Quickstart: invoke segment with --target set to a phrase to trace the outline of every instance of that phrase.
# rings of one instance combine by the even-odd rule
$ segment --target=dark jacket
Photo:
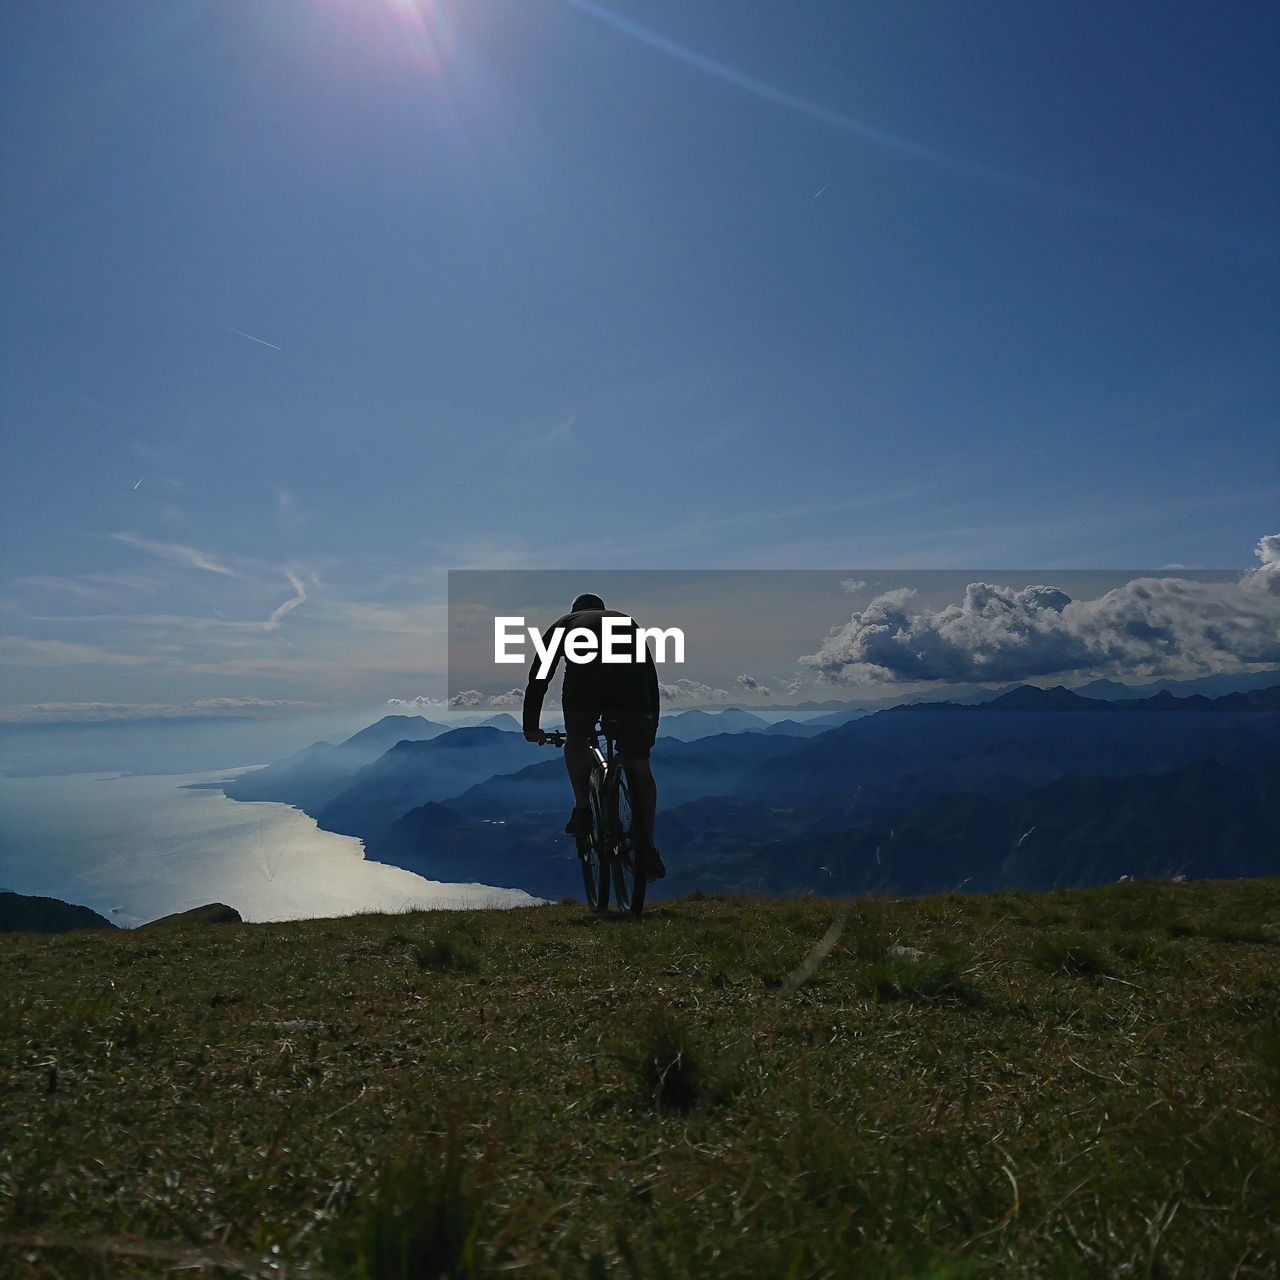
[[[543,634],[543,647],[549,647],[556,629],[563,628],[561,640],[545,678],[537,677],[542,658],[536,655],[530,669],[523,706],[523,727],[526,732],[537,732],[546,692],[563,655],[563,638],[575,629],[584,627],[598,637],[596,657],[588,662],[565,661],[561,699],[562,705],[643,710],[653,716],[656,724],[659,713],[659,691],[656,666],[646,645],[643,662],[607,663],[601,662],[602,638],[602,621],[605,617],[630,618],[619,611],[589,609],[567,614],[556,620]],[[634,654],[634,638],[624,638],[617,647]],[[623,637],[634,636],[636,624],[632,621],[629,628],[617,629]]]

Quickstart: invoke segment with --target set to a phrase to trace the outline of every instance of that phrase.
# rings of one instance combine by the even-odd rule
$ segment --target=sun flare
[[[445,64],[456,43],[457,23],[457,6],[454,0],[328,0],[328,7],[341,21],[343,38],[354,48],[361,47],[378,58],[409,63],[423,71],[438,72]]]

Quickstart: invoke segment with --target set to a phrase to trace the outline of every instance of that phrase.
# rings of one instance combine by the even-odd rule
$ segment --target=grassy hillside
[[[0,1273],[20,1277],[163,1276],[179,1264],[242,1276],[582,1276],[1275,1276],[1280,1175],[1280,879],[1176,885],[1126,884],[1069,893],[854,901],[685,898],[662,904],[642,926],[594,919],[572,904],[520,910],[0,938]]]
[[[112,922],[89,908],[46,896],[24,895],[11,891],[0,891],[0,932],[58,933],[83,929],[114,929]]]

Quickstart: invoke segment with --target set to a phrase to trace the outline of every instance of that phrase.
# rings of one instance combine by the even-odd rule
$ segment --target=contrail
[[[114,532],[110,536],[129,545],[175,563],[228,576],[241,576],[198,549],[179,544],[164,543],[144,538],[132,532]]]
[[[866,123],[752,76],[679,44],[660,34],[631,20],[592,0],[564,0],[565,4],[630,37],[673,58],[758,97],[857,136],[877,145],[961,171],[1016,185],[1035,185],[1015,175],[962,158]]]
[[[1184,226],[1106,198],[1095,197],[1057,183],[1030,178],[918,142],[914,139],[880,128],[769,83],[684,46],[592,0],[563,0],[564,4],[642,44],[750,94],[883,148],[960,174],[980,178],[992,184],[1059,201],[1081,211],[1147,227],[1155,227],[1179,236],[1205,234],[1193,227]]]
[[[297,606],[306,602],[307,597],[305,587],[295,574],[290,571],[286,570],[286,574],[297,595],[285,601],[274,610],[269,619],[264,625],[264,629],[273,630],[277,628],[284,615]]]
[[[815,199],[821,196],[829,187],[831,183],[827,182],[816,193],[815,191],[813,198]]]
[[[222,326],[227,331],[259,344],[278,351],[283,349],[277,345],[231,326],[222,325]]]
[[[133,487],[134,490],[136,491],[142,482],[143,477],[140,477]]]

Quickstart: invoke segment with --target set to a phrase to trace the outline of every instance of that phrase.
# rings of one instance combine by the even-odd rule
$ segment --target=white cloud
[[[421,695],[408,699],[403,699],[394,697],[386,699],[386,705],[423,710],[441,710],[446,708],[448,704],[445,700]]]
[[[234,713],[269,713],[281,708],[315,708],[323,704],[307,700],[240,698],[205,698],[186,703],[168,704],[155,704],[72,701],[25,704],[0,708],[0,722],[29,724],[96,721],[126,721],[143,719],[212,716]]]
[[[863,590],[867,585],[866,581],[853,579],[844,579],[841,583],[842,590],[851,595],[854,595]]]
[[[288,489],[276,489],[276,517],[279,527],[288,531],[297,530],[307,523],[309,517],[301,508],[295,496]]]
[[[283,706],[313,706],[318,704],[306,700],[290,699],[265,699],[253,697],[218,697],[197,699],[187,705],[200,710],[271,708]]]
[[[472,689],[459,692],[450,696],[448,700],[448,706],[453,709],[464,708],[471,708],[479,706],[484,702],[484,695],[477,690]]]
[[[122,653],[97,646],[51,639],[36,639],[28,636],[11,635],[0,637],[0,662],[21,666],[53,667],[86,665],[133,666],[146,665],[156,660],[151,656]]]
[[[109,586],[117,586],[133,591],[140,591],[146,593],[156,593],[159,584],[155,580],[135,574],[122,574],[90,573],[85,575],[87,580]]]
[[[117,532],[110,536],[124,543],[176,564],[228,576],[240,576],[199,549],[180,544],[159,542],[126,532]]]
[[[18,585],[34,587],[50,591],[60,591],[94,602],[114,600],[120,596],[120,588],[133,591],[155,592],[157,585],[149,580],[136,575],[90,573],[74,578],[52,575],[34,575],[15,579]]]
[[[736,685],[743,689],[766,697],[771,696],[771,692],[763,682],[748,674],[741,674],[736,677]]]
[[[726,690],[713,687],[701,682],[687,678],[681,678],[673,682],[660,684],[658,688],[662,702],[674,704],[685,703],[695,704],[713,702],[724,702],[730,700],[731,694]]]
[[[901,588],[880,594],[800,662],[829,680],[845,683],[914,680],[1006,681],[1072,673],[1154,677],[1228,671],[1280,661],[1280,534],[1261,539],[1256,552],[1263,566],[1224,583],[1176,577],[1136,578],[1092,600],[1074,600],[1055,586],[1031,585],[1018,589],[977,582],[968,584],[960,601],[937,610],[916,606],[914,589]]]
[[[490,705],[499,707],[508,706],[522,706],[525,692],[523,688],[513,688],[505,692],[490,696],[488,700]]]
[[[295,596],[285,601],[275,609],[265,624],[266,630],[274,630],[279,624],[281,618],[291,610],[306,601],[307,597],[305,588],[299,578],[291,572],[285,571],[295,592]]]
[[[399,606],[332,598],[326,603],[325,612],[345,627],[372,634],[385,635],[397,634],[430,644],[447,638],[447,605],[419,605]]]
[[[433,687],[443,678],[447,607],[424,588],[444,573],[419,569],[380,575],[376,556],[280,563],[246,556],[232,558],[125,533],[108,540],[147,553],[127,571],[11,579],[13,589],[1,597],[0,659],[12,662],[8,702],[23,697],[125,699],[139,692],[134,685],[120,686],[113,673],[152,664],[168,677],[213,675],[264,696],[336,698],[344,702],[382,700],[395,689]],[[72,690],[53,683],[26,693],[15,679],[17,668],[99,667],[97,683]],[[165,689],[165,696],[181,697],[206,690],[203,682],[193,688]],[[214,571],[190,572],[203,563]]]

